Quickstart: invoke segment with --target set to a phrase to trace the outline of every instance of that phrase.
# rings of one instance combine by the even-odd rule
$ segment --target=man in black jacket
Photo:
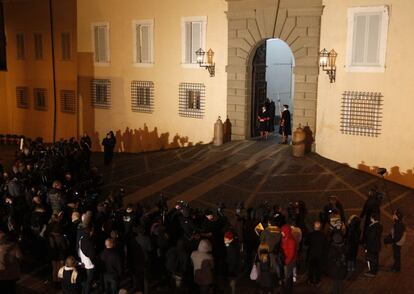
[[[105,293],[110,294],[114,294],[118,293],[119,284],[122,273],[122,260],[120,256],[118,251],[114,247],[114,240],[110,238],[105,240],[105,250],[101,253],[100,257],[103,267],[103,273]]]
[[[313,285],[319,286],[321,281],[322,272],[322,268],[324,260],[324,255],[325,257],[328,247],[328,241],[326,236],[321,230],[321,224],[318,220],[314,224],[314,231],[309,234],[305,242],[308,247],[308,254],[307,259],[309,266],[309,283]]]
[[[382,226],[379,222],[379,215],[376,213],[371,213],[371,222],[366,230],[366,242],[365,247],[367,264],[368,264],[369,271],[364,274],[367,277],[375,277],[378,271],[379,261],[379,255],[381,248],[381,240]]]
[[[400,272],[401,268],[401,247],[404,245],[405,241],[406,230],[405,226],[402,221],[403,215],[400,209],[395,209],[393,216],[393,220],[394,224],[390,234],[385,238],[385,243],[392,243],[394,263],[390,270],[392,272]]]
[[[241,261],[240,247],[237,241],[234,240],[233,232],[227,231],[224,235],[224,243],[226,247],[226,258],[227,274],[232,294],[236,294],[236,280],[239,275],[240,271],[240,259]]]

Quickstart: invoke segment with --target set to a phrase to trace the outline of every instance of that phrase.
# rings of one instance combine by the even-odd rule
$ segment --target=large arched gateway
[[[293,122],[295,127],[299,124],[308,125],[315,133],[316,119],[317,84],[319,71],[318,58],[320,34],[320,22],[323,9],[322,0],[228,0],[228,35],[229,41],[227,74],[228,74],[227,111],[233,126],[232,139],[245,139],[251,137],[252,103],[252,59],[258,47],[262,45],[265,40],[277,37],[287,43],[293,52],[295,61],[294,76],[294,89]]]

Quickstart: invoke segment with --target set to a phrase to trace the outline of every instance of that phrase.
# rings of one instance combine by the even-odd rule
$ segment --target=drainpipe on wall
[[[52,59],[52,66],[53,86],[53,143],[55,143],[56,139],[57,115],[57,108],[56,87],[56,78],[55,61],[55,57],[54,38],[54,34],[53,17],[53,13],[52,0],[49,0],[49,5],[50,23],[51,39]]]

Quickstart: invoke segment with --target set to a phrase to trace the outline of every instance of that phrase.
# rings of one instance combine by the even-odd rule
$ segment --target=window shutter
[[[365,50],[366,28],[367,20],[367,16],[363,15],[356,15],[354,19],[354,33],[353,42],[352,63],[355,64],[360,64],[364,62]]]
[[[135,62],[137,63],[141,63],[142,58],[141,55],[141,25],[136,25],[136,58]]]
[[[185,25],[185,63],[191,63],[191,59],[192,55],[191,53],[192,47],[192,23],[190,22],[186,22]]]
[[[95,52],[95,62],[108,62],[107,41],[108,35],[107,37],[108,31],[106,26],[96,26],[94,29]]]
[[[379,62],[380,41],[381,15],[375,14],[377,15],[372,15],[367,17],[368,21],[368,27],[367,50],[367,57],[366,59],[367,63],[372,64],[378,64]]]
[[[151,58],[150,37],[150,26],[148,25],[141,25],[141,62],[144,63],[149,63],[151,62]]]
[[[196,52],[198,49],[202,47],[201,38],[202,40],[202,23],[200,22],[193,22],[191,23],[192,27],[191,29],[192,31],[192,35],[191,54],[191,63],[195,63],[197,59]]]

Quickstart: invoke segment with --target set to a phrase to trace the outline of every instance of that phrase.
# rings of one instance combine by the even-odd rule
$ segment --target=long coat
[[[289,110],[287,109],[285,109],[282,113],[282,115],[280,121],[279,134],[287,136],[292,134],[291,121],[291,115]]]

